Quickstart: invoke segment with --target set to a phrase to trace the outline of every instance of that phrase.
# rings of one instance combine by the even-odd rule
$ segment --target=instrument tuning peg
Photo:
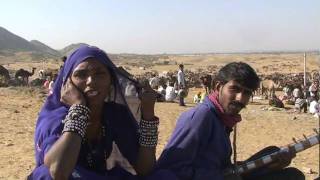
[[[303,133],[303,137],[307,140],[308,140],[307,136],[304,134]]]
[[[296,139],[294,138],[291,139],[295,142],[293,143],[298,143]]]

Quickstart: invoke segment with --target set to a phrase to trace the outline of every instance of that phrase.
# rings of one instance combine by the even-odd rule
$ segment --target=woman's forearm
[[[137,162],[135,166],[135,169],[138,175],[144,176],[149,174],[153,169],[156,161],[155,152],[156,152],[156,148],[144,147],[140,146],[138,156]]]
[[[156,162],[156,157],[155,157],[157,141],[158,141],[158,132],[159,118],[156,117],[154,112],[155,100],[156,95],[149,85],[146,89],[145,94],[153,98],[153,101],[146,101],[142,97],[142,118],[139,125],[140,127],[141,132],[139,141],[140,145],[137,162],[135,168],[137,174],[141,176],[145,176],[149,174],[153,169]]]
[[[44,164],[49,168],[51,176],[55,179],[68,179],[68,178],[72,172],[76,164],[80,150],[81,146],[81,138],[78,134],[71,132],[66,132],[62,134],[62,135],[59,139],[51,148],[45,156],[44,160]]]

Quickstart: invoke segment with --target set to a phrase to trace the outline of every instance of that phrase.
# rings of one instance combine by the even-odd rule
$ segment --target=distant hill
[[[37,40],[33,40],[29,42],[37,49],[35,50],[45,53],[47,53],[54,56],[61,56],[60,52],[51,48],[43,43]]]
[[[12,33],[4,28],[0,27],[0,63],[9,63],[15,61],[42,61],[51,59],[54,60],[60,60],[60,56],[68,56],[74,51],[78,48],[83,45],[89,45],[85,43],[79,43],[71,44],[60,50],[56,50],[41,42],[37,40],[28,41]],[[132,59],[138,62],[144,61],[145,60],[149,60],[154,61],[158,59],[158,56],[143,55],[133,54],[112,54],[108,53],[109,56],[113,61],[130,60]]]
[[[0,28],[0,50],[8,50],[16,52],[17,51],[37,51],[37,48],[32,44],[28,41],[16,35],[1,27]]]
[[[58,51],[53,49],[41,42],[37,40],[28,41],[25,39],[9,31],[2,27],[0,27],[0,62],[24,61],[37,61],[47,59],[57,59],[62,56],[61,55]]]
[[[2,27],[0,27],[0,63],[5,63],[3,62],[9,63],[15,61],[41,61],[50,59],[57,60],[62,56],[59,51],[55,50],[41,42],[37,40],[28,41],[25,39],[13,33]]]
[[[71,54],[72,52],[78,48],[83,45],[87,45],[89,44],[82,43],[78,43],[76,44],[72,44],[68,46],[67,46],[64,48],[60,50],[59,51],[61,55],[65,55],[67,56]]]

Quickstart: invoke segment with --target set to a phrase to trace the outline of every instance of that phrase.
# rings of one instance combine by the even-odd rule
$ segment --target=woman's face
[[[71,78],[72,81],[79,90],[82,91],[88,103],[88,105],[99,105],[103,104],[105,98],[109,95],[112,82],[110,73],[106,67],[104,65],[94,58],[88,58],[88,59],[84,61],[77,66],[72,73]]]

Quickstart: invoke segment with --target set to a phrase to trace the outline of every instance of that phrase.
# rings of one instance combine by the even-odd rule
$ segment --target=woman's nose
[[[88,76],[86,82],[87,85],[92,83],[93,81],[93,77],[92,76]]]

